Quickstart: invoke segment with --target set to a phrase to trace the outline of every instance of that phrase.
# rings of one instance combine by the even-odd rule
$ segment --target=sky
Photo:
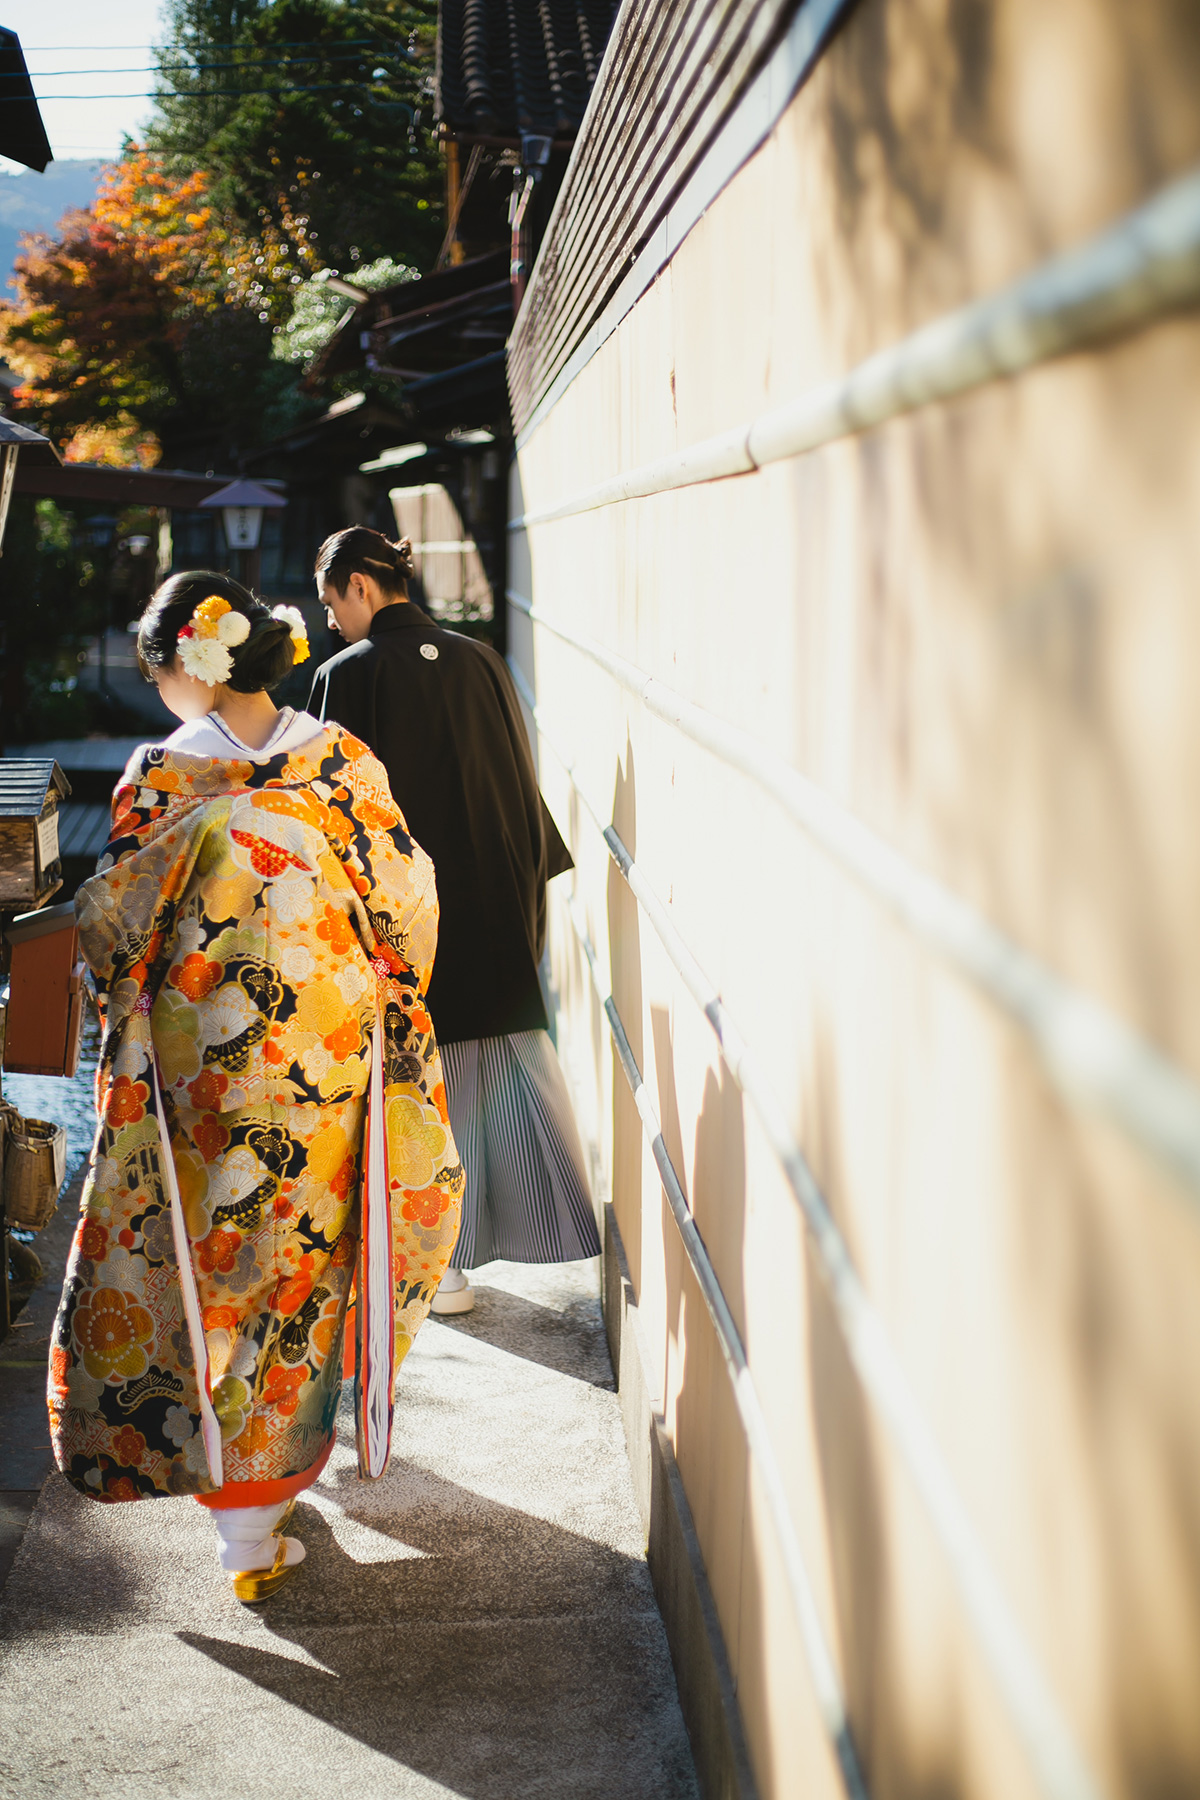
[[[158,31],[160,0],[37,0],[0,0],[0,23],[19,34],[55,160],[74,160],[115,155],[126,132],[136,136],[150,113],[150,102],[145,96],[152,84],[149,48]],[[0,173],[16,174],[20,166],[0,157]]]

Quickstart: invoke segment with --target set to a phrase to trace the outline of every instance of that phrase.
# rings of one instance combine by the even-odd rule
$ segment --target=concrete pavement
[[[43,1486],[0,1599],[0,1792],[29,1800],[135,1791],[145,1800],[316,1800],[351,1795],[386,1800],[693,1800],[697,1790],[660,1617],[651,1591],[591,1264],[541,1269],[494,1263],[478,1281],[475,1314],[425,1326],[400,1380],[392,1468],[377,1485],[356,1480],[347,1389],[338,1446],[319,1484],[304,1497],[292,1528],[309,1552],[299,1578],[260,1610],[239,1607],[216,1568],[212,1523],[188,1500],[101,1507],[80,1498],[55,1474]]]

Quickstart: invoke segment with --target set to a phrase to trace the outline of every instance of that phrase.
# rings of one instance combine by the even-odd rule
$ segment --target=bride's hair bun
[[[240,692],[253,693],[272,690],[291,670],[294,664],[290,625],[273,617],[269,608],[233,578],[213,571],[190,571],[171,576],[154,592],[143,613],[138,628],[137,657],[144,678],[153,681],[157,672],[172,667],[178,652],[179,633],[191,620],[197,606],[206,598],[217,596],[248,621],[249,631],[230,651],[232,666],[226,685]]]

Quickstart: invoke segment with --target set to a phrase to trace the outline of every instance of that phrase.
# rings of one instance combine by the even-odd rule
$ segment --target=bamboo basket
[[[59,1189],[65,1176],[67,1137],[65,1128],[46,1121],[24,1118],[7,1111],[3,1168],[5,1209],[9,1226],[34,1231],[41,1230],[55,1213]]]

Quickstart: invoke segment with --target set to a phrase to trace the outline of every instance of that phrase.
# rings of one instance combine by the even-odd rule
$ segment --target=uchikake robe
[[[105,1501],[214,1491],[229,1483],[290,1478],[314,1466],[333,1440],[348,1294],[357,1268],[361,1352],[357,1412],[360,1472],[381,1473],[390,1433],[391,1374],[409,1347],[453,1252],[464,1179],[448,1123],[440,1060],[425,999],[436,944],[437,902],[431,860],[409,836],[381,765],[360,740],[329,726],[305,745],[262,762],[222,761],[155,748],[137,752],[114,796],[113,841],[77,900],[81,947],[95,979],[104,1027],[97,1082],[98,1130],[53,1338],[48,1397],[57,1466],[84,1493]],[[364,1344],[375,1358],[372,1390],[361,1368]],[[373,1308],[370,1343],[361,1322]]]

